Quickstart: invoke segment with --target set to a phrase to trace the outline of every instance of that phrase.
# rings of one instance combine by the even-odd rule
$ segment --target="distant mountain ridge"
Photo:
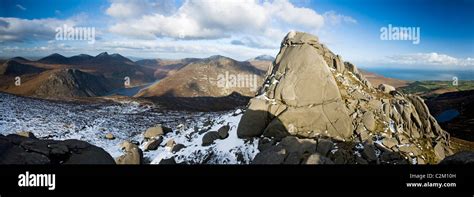
[[[260,85],[264,72],[254,67],[248,62],[241,62],[224,56],[217,55],[193,61],[185,65],[174,73],[171,77],[164,78],[159,82],[139,92],[136,96],[141,97],[157,97],[162,96],[185,97],[197,97],[201,96],[218,97],[227,96],[231,94],[235,91],[243,95],[252,96],[256,90],[252,91],[249,87],[238,87],[220,88],[217,83],[219,76],[225,76],[226,74],[240,74],[248,76],[255,76],[259,81],[255,83]]]

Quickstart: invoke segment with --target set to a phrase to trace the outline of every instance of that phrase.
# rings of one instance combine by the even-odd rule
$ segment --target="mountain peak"
[[[213,60],[226,59],[232,59],[221,55],[214,55],[212,56],[211,56],[205,59]]]
[[[54,53],[46,57],[59,57],[64,58],[66,57],[58,53]]]
[[[109,56],[110,55],[106,52],[103,52],[99,54],[95,57]]]
[[[43,58],[39,60],[38,61],[38,62],[52,64],[67,64],[69,63],[68,58],[62,55],[57,53],[54,53],[50,55]]]

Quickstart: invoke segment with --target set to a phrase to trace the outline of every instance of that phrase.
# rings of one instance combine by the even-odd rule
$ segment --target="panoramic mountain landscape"
[[[101,53],[97,56],[81,55],[66,57],[56,53],[34,61],[19,57],[7,59],[2,65],[1,119],[2,147],[1,162],[5,164],[91,163],[144,164],[198,163],[235,164],[435,164],[461,150],[472,151],[472,93],[469,80],[454,88],[440,82],[414,82],[384,77],[361,69],[332,52],[313,35],[292,31],[283,39],[280,51],[276,58],[266,55],[257,56],[246,61],[238,61],[224,56],[216,55],[205,58],[188,58],[175,60],[147,59],[133,61],[119,54]],[[130,76],[133,82],[127,85],[121,78]],[[79,151],[74,143],[84,143]],[[15,84],[18,76],[22,80],[20,85]]]
[[[73,0],[64,1],[5,0],[0,3],[0,197],[29,192],[63,195],[68,192],[149,192],[155,194],[190,192],[260,192],[271,193],[328,192],[329,196],[341,192],[369,192],[378,196],[393,192],[402,193],[459,192],[472,195],[474,152],[474,2],[470,0],[344,0],[336,1],[314,0]]]

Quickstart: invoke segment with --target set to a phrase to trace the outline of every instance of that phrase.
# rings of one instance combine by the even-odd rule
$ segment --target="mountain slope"
[[[474,141],[474,133],[472,128],[474,128],[474,90],[469,90],[465,91],[449,92],[440,95],[427,101],[427,104],[432,112],[438,119],[442,128],[447,129],[452,136],[465,140]]]
[[[20,86],[14,86],[5,90],[5,92],[22,95],[46,98],[58,98],[81,97],[86,97],[99,96],[103,95],[111,90],[111,87],[108,81],[103,77],[94,75],[75,69],[57,69],[44,72],[27,81],[23,82]]]
[[[408,86],[408,82],[407,81],[391,78],[385,77],[381,75],[379,75],[375,73],[369,72],[365,70],[361,69],[358,70],[364,75],[366,79],[370,81],[370,83],[376,87],[380,85],[381,84],[387,84],[392,86],[396,88]]]
[[[221,97],[230,95],[233,92],[237,92],[243,95],[249,96],[253,96],[259,83],[260,83],[263,72],[253,67],[247,62],[241,62],[222,56],[211,56],[211,57],[195,61],[188,64],[174,73],[171,77],[164,78],[159,82],[139,92],[136,96],[139,97],[158,97],[162,96],[181,97]],[[228,78],[233,76],[238,77],[241,83],[236,84],[225,83],[233,80]]]
[[[154,69],[154,77],[157,79],[162,79],[173,74],[177,71],[185,66],[185,65],[195,61],[196,61],[200,60],[197,58],[186,58],[182,59],[175,60],[153,59],[147,59],[136,61],[135,63],[142,66],[149,68]]]
[[[21,63],[16,60],[9,60],[0,66],[0,75],[5,75],[18,76],[28,74],[36,74],[41,72],[45,70],[46,69],[42,68],[26,63]]]

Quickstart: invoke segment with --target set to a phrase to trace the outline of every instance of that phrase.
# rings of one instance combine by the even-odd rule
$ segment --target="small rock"
[[[368,164],[368,161],[361,157],[357,156],[356,159],[356,163],[359,164],[364,164],[362,165]]]
[[[390,93],[391,91],[395,91],[395,88],[392,86],[385,84],[380,84],[378,87],[378,89],[385,93]]]
[[[304,162],[304,164],[333,164],[335,163],[328,158],[317,153],[313,153],[315,154],[311,154]]]
[[[421,154],[421,152],[416,146],[412,145],[407,145],[409,146],[401,146],[399,147],[399,151],[402,152],[410,154],[411,153],[412,155],[410,156],[417,156]]]
[[[146,143],[144,146],[144,151],[156,150],[158,147],[162,142],[163,141],[163,137],[161,135],[160,137],[156,139],[152,139],[147,142]]]
[[[373,113],[368,111],[369,112],[364,113],[363,118],[362,116],[362,121],[364,125],[367,129],[367,130],[371,131],[375,131],[376,127],[375,117]]]
[[[364,142],[365,141],[370,139],[370,136],[367,130],[364,130],[359,133],[360,141]]]
[[[159,162],[160,166],[162,164],[167,165],[171,165],[176,164],[176,162],[174,158],[175,157],[170,157],[172,158],[163,159]]]
[[[334,145],[332,141],[324,139],[319,139],[317,145],[317,149],[315,150],[323,156],[326,156],[333,147],[333,145]]]
[[[181,144],[176,144],[172,149],[172,153],[174,153],[178,152],[182,149],[186,147],[185,145]]]
[[[419,157],[417,159],[417,164],[426,164],[426,162],[424,161],[425,160]]]
[[[153,127],[149,128],[145,131],[144,136],[145,139],[150,139],[161,136],[164,134],[163,129],[160,127]]]
[[[172,132],[173,131],[169,128],[165,127],[160,124],[157,125],[149,128],[145,131],[144,136],[145,139],[150,139],[158,137],[170,132]]]
[[[167,141],[165,147],[167,147],[171,149],[176,145],[176,141],[175,143],[174,139],[171,139]]]
[[[114,140],[115,138],[113,134],[111,133],[107,133],[105,136],[106,139],[110,140]]]
[[[395,146],[399,144],[398,143],[396,139],[390,138],[386,138],[382,140],[382,144],[386,147],[390,149]]]
[[[297,152],[290,152],[286,157],[283,163],[281,164],[300,164],[300,163],[302,156],[302,155]]]
[[[400,145],[405,144],[406,144],[410,143],[409,138],[403,134],[402,135],[401,133],[396,136],[396,137]]]
[[[143,162],[143,153],[140,148],[136,145],[128,141],[124,141],[121,146],[121,147],[124,151],[124,154],[116,158],[116,163],[119,164],[142,164]]]
[[[399,153],[387,151],[386,152],[382,152],[382,153],[380,156],[381,163],[388,164],[408,164],[407,160],[405,160]]]
[[[259,152],[255,157],[252,162],[252,164],[280,164],[284,162],[286,155],[286,150],[276,146],[273,146],[269,148],[262,152]]]
[[[37,139],[33,133],[28,131],[19,131],[21,132],[17,132],[17,136],[18,135],[29,138]]]
[[[228,137],[229,133],[230,127],[229,125],[224,125],[226,126],[221,126],[223,127],[219,128],[217,132],[218,132],[220,139],[224,139]]]
[[[208,146],[212,144],[213,144],[216,139],[220,139],[220,136],[218,132],[214,131],[209,131],[211,132],[208,132],[203,136],[202,141],[202,146]]]
[[[374,145],[369,143],[365,143],[364,145],[364,149],[362,150],[361,154],[367,161],[372,162],[377,160],[377,157],[375,153],[375,149]]]
[[[443,147],[441,142],[439,142],[435,145],[434,150],[436,158],[440,161],[444,159],[445,158],[445,154],[444,147]]]
[[[273,141],[268,138],[264,137],[265,138],[261,138],[258,142],[258,150],[261,152],[273,146],[274,145]]]

